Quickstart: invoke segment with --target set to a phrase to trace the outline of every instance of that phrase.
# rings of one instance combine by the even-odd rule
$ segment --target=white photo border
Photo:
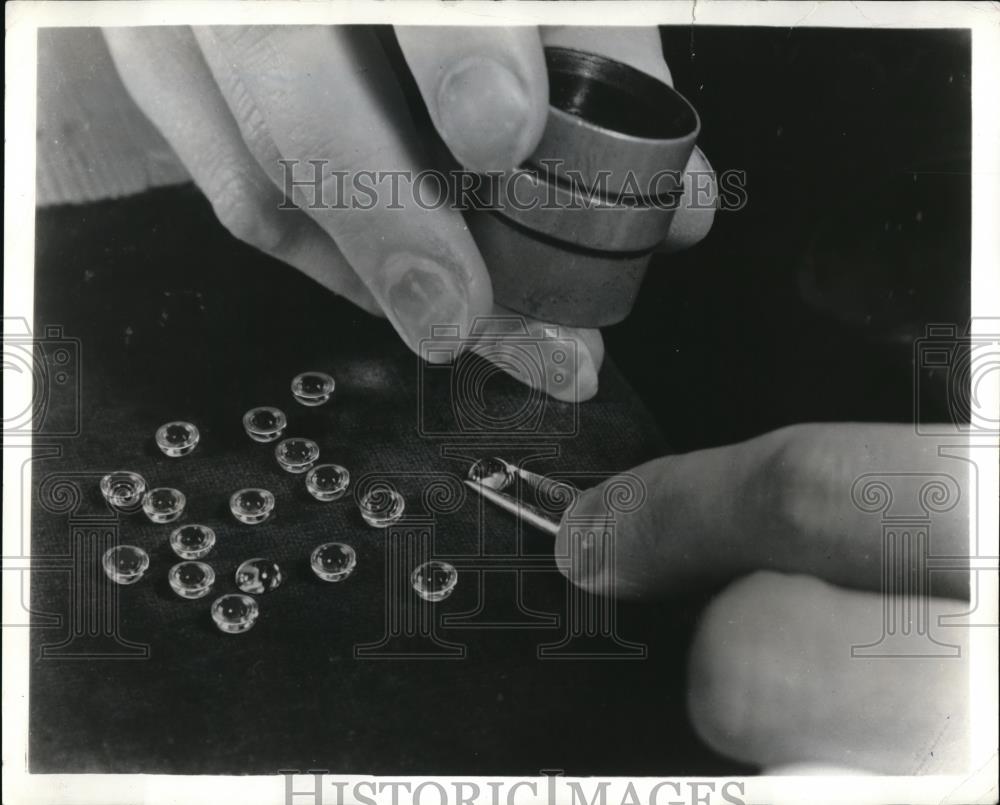
[[[439,3],[422,0],[326,2],[203,0],[123,0],[119,2],[32,2],[17,0],[6,5],[6,60],[4,230],[4,316],[32,320],[34,284],[36,74],[38,29],[44,27],[209,24],[278,24],[539,25],[568,24],[663,25],[870,28],[966,28],[972,31],[972,319],[1000,321],[1000,121],[996,90],[1000,67],[1000,11],[994,3],[902,2],[712,2],[481,2]],[[3,803],[213,803],[286,803],[285,776],[33,775],[27,773],[29,629],[3,628]],[[971,629],[972,752],[968,774],[942,777],[835,776],[727,778],[742,784],[742,799],[755,803],[995,802],[997,798],[997,630]],[[31,449],[31,441],[4,438],[3,531],[5,571],[10,557],[20,557],[22,541],[30,531],[30,491],[20,489],[21,465]],[[980,524],[978,557],[998,557],[998,500],[995,494],[971,495],[972,521]],[[1000,487],[1000,462],[996,443],[975,451],[983,491]],[[980,572],[978,582],[982,617],[997,623],[997,576]],[[545,786],[538,777],[539,797],[523,786],[514,794],[515,778],[489,778],[507,781],[499,802],[544,802]],[[28,593],[28,582],[3,585],[4,623]],[[995,383],[981,390],[986,411],[1000,411],[1000,391]],[[640,798],[649,794],[660,778],[632,779]],[[16,403],[15,390],[4,384],[4,418]],[[624,791],[627,778],[610,778],[609,801],[616,802],[614,790]],[[334,777],[332,781],[395,780],[404,778]],[[465,779],[486,786],[487,778],[448,778],[448,784]],[[414,784],[436,778],[405,778]],[[389,801],[386,793],[376,796],[379,803]]]

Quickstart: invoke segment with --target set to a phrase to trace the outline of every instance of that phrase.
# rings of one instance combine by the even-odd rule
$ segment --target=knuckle
[[[769,434],[771,445],[765,458],[759,465],[755,482],[757,499],[760,505],[759,515],[764,522],[770,521],[773,531],[786,542],[796,539],[807,540],[829,523],[839,507],[836,497],[836,479],[843,467],[835,450],[823,450],[822,430],[816,425],[792,425]]]
[[[280,249],[286,237],[287,231],[279,216],[273,197],[262,189],[257,183],[241,176],[238,171],[227,171],[225,177],[216,184],[210,198],[216,215],[225,228],[236,238],[263,251],[272,253]]]

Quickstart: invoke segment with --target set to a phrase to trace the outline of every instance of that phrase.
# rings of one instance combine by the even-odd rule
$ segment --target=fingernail
[[[402,254],[393,256],[385,263],[386,289],[385,293],[392,323],[412,348],[419,350],[422,340],[431,338],[435,326],[457,326],[462,333],[467,329],[468,307],[465,289],[456,279],[454,274],[431,260],[414,255]]]
[[[457,63],[440,83],[437,98],[439,119],[443,134],[454,154],[466,167],[481,171],[513,168],[526,154],[521,153],[530,110],[529,100],[522,82],[506,66],[490,59],[476,57]]]
[[[576,403],[585,401],[593,397],[598,389],[598,362],[600,358],[595,355],[588,340],[577,335],[571,340],[575,350],[563,349],[553,349],[547,356],[547,361],[544,390],[555,399],[565,402]],[[598,336],[595,346],[600,347],[602,343]]]

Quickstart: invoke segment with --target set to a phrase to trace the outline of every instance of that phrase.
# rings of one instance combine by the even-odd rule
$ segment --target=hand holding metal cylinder
[[[621,321],[630,312],[654,247],[666,237],[683,190],[682,176],[701,127],[695,109],[669,85],[618,61],[576,50],[551,47],[545,50],[550,90],[549,116],[541,141],[519,172],[503,175],[505,195],[492,210],[478,210],[468,215],[469,224],[490,271],[496,301],[518,312],[569,326],[600,327]]]

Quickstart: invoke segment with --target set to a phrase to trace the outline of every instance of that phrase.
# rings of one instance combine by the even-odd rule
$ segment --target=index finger
[[[948,495],[934,511],[933,554],[954,557],[968,556],[968,463],[939,456],[939,440],[916,434],[911,426],[868,424],[794,425],[739,444],[657,459],[631,471],[646,501],[634,511],[610,512],[604,491],[614,480],[583,493],[564,522],[556,539],[557,564],[572,581],[585,588],[630,598],[659,596],[716,586],[757,570],[805,573],[845,587],[877,590],[883,585],[883,518],[920,510],[919,500],[898,501],[891,511],[893,483],[912,491],[915,484],[940,483]],[[934,573],[934,596],[967,597],[967,572]],[[608,549],[593,550],[602,528],[591,529],[585,540],[571,540],[572,520],[603,523],[614,561],[607,561]],[[916,539],[917,527],[908,527]]]
[[[492,289],[481,256],[459,213],[439,197],[430,202],[421,195],[418,181],[426,167],[396,79],[372,31],[354,26],[320,26],[230,27],[197,28],[195,34],[252,151],[306,213],[334,240],[406,343],[416,351],[437,325],[452,325],[467,334],[472,322],[492,309]],[[405,192],[394,192],[388,176],[412,183]],[[287,175],[280,170],[279,157],[283,157]]]

